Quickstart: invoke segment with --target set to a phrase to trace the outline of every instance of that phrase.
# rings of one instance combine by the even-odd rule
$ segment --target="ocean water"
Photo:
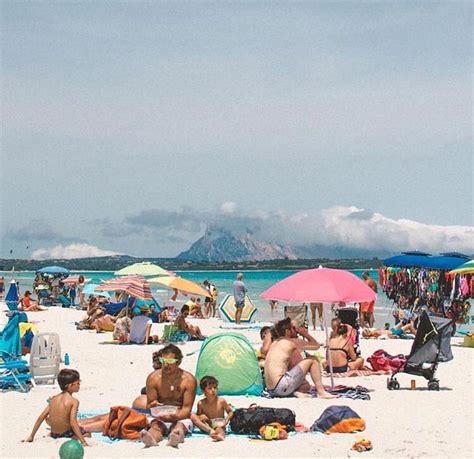
[[[260,294],[277,282],[296,272],[297,271],[244,271],[244,281],[249,291],[249,295],[258,310],[256,316],[256,320],[265,322],[277,320],[283,317],[283,304],[279,305],[278,311],[272,315],[267,301],[260,298]],[[218,287],[219,299],[232,292],[232,284],[236,277],[237,271],[177,271],[177,274],[199,284],[207,279]],[[380,289],[375,309],[376,326],[381,326],[386,322],[393,322],[391,315],[392,303]],[[18,271],[13,274],[14,279],[19,282],[21,292],[32,288],[35,272],[29,271]],[[95,271],[80,272],[87,278],[106,280],[114,277],[113,272]],[[163,288],[153,289],[153,294],[160,304],[166,304],[170,295],[170,290]],[[4,276],[6,285],[12,278],[12,272],[0,272],[0,276]],[[378,270],[369,270],[372,278],[378,282]],[[355,274],[360,277],[365,270],[350,270]],[[186,297],[180,295],[177,300],[182,302],[187,301]],[[78,272],[71,272],[71,274],[78,274]]]

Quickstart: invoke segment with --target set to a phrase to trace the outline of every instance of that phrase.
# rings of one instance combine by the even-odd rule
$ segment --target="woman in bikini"
[[[350,337],[347,325],[343,324],[338,326],[336,334],[331,338],[329,340],[327,351],[327,357],[325,365],[325,369],[329,372],[329,353],[331,353],[332,364],[334,373],[342,373],[351,370],[356,370],[362,368],[365,360],[361,357],[357,357]]]

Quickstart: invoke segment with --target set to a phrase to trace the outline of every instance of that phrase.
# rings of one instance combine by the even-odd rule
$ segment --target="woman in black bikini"
[[[351,370],[356,370],[362,368],[365,360],[361,357],[357,357],[353,345],[349,336],[348,335],[348,327],[344,324],[338,326],[336,336],[329,339],[329,343],[327,353],[331,352],[332,365],[334,373],[342,373]],[[328,362],[329,355],[327,355],[325,366],[325,370],[329,372],[329,360]]]

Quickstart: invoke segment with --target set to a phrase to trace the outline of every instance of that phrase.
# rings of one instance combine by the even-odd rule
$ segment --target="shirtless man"
[[[317,359],[307,357],[303,358],[301,354],[306,350],[317,350],[320,346],[304,327],[296,327],[289,318],[278,321],[274,328],[277,339],[273,341],[266,356],[264,376],[267,390],[273,397],[285,397],[290,396],[296,392],[308,392],[310,387],[305,377],[309,372],[319,398],[335,398],[335,396],[326,392],[322,384],[320,364]],[[298,334],[303,338],[297,338]]]
[[[178,407],[175,413],[160,414],[149,419],[150,429],[141,431],[141,438],[146,447],[157,446],[164,436],[168,434],[168,445],[177,448],[179,443],[183,443],[185,434],[192,431],[193,425],[190,419],[193,405],[195,399],[197,383],[195,377],[190,373],[179,368],[183,356],[181,350],[172,343],[162,348],[159,359],[162,367],[149,375],[146,382],[147,396],[147,408],[163,405],[172,405]]]
[[[374,321],[374,312],[375,300],[370,302],[366,302],[360,303],[360,307],[359,312],[360,319],[359,320],[362,327],[364,327],[367,322],[369,327],[373,327]],[[377,284],[370,276],[369,272],[365,271],[362,275],[362,277],[369,288],[371,288],[377,294]]]

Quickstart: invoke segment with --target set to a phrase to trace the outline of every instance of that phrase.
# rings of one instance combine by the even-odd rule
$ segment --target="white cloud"
[[[64,246],[60,245],[48,248],[41,248],[34,251],[31,255],[32,259],[54,259],[58,258],[69,259],[79,258],[96,257],[118,255],[120,253],[101,249],[93,245],[82,243],[76,243]]]
[[[230,214],[234,213],[237,209],[237,205],[235,202],[231,201],[228,201],[223,203],[222,204],[220,208],[220,209],[223,214]]]
[[[348,207],[339,206],[326,209],[322,212],[327,237],[326,241],[351,247],[373,249],[381,248],[394,251],[409,250],[422,250],[430,252],[453,251],[458,251],[470,254],[474,252],[474,228],[467,226],[451,226],[431,225],[407,219],[393,219],[376,212],[372,212],[352,206]]]

